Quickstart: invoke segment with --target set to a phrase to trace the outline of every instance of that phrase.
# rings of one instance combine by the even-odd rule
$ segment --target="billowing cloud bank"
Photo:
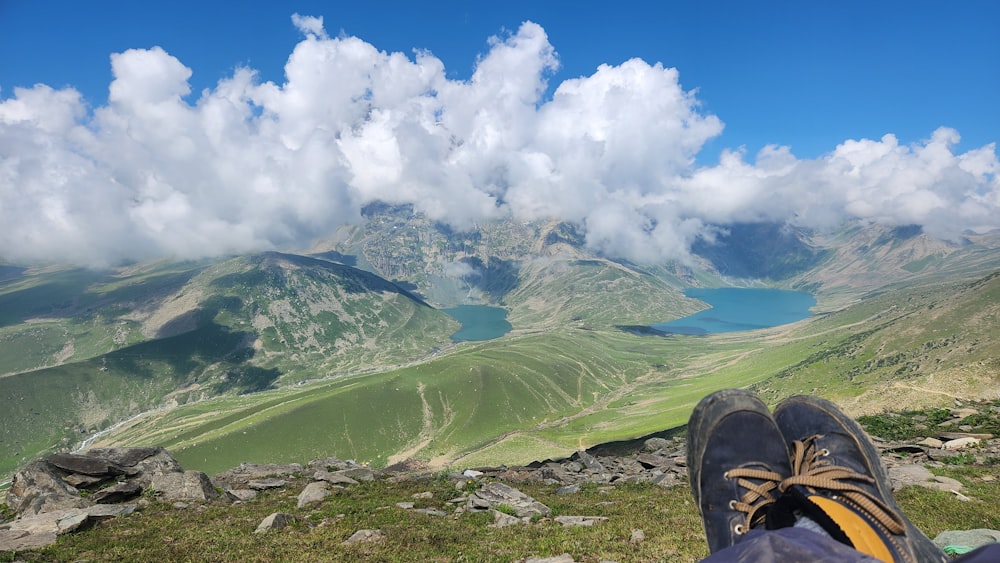
[[[287,60],[285,84],[259,81],[252,69],[243,69],[196,96],[189,96],[190,69],[160,48],[114,53],[108,105],[89,110],[76,90],[36,85],[0,102],[0,258],[15,261],[47,260],[94,264],[160,257],[199,257],[304,244],[346,222],[360,220],[360,207],[374,200],[408,204],[459,229],[491,217],[557,218],[582,225],[592,249],[640,260],[683,258],[695,237],[711,234],[711,225],[766,219],[816,227],[831,227],[850,217],[896,225],[919,224],[932,234],[952,239],[965,229],[1000,227],[1000,167],[994,145],[956,155],[957,132],[942,127],[917,146],[901,146],[891,134],[877,140],[848,140],[817,160],[797,160],[786,147],[767,147],[750,161],[739,151],[724,153],[717,166],[695,167],[695,157],[706,141],[722,133],[722,121],[701,111],[695,95],[681,88],[676,70],[634,59],[558,85],[550,100],[543,99],[547,78],[559,63],[543,29],[530,21],[509,37],[495,38],[468,81],[448,80],[442,62],[428,53],[385,53],[355,37],[328,38],[320,18],[293,16],[304,37]]]

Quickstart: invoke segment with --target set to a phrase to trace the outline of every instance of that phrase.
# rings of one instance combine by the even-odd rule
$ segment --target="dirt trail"
[[[422,422],[421,429],[415,443],[411,446],[387,458],[387,464],[390,465],[415,457],[417,453],[427,447],[434,437],[433,412],[426,398],[425,392],[426,386],[422,382],[418,382],[417,389],[422,406]]]

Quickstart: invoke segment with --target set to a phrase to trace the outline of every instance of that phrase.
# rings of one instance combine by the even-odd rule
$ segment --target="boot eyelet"
[[[730,510],[736,510],[736,501],[734,500],[730,500],[728,506]]]
[[[723,478],[726,479],[730,479],[728,470],[725,473],[724,471]]]
[[[825,457],[830,455],[830,451],[828,449],[824,448],[819,452],[821,456]]]
[[[744,525],[740,524],[736,524],[733,529],[734,533],[738,535],[742,535],[746,533],[746,529]]]

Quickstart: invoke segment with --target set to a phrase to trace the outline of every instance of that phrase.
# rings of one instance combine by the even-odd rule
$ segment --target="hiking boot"
[[[752,393],[739,389],[717,391],[702,399],[693,411],[688,424],[688,450],[687,459],[691,488],[701,514],[709,549],[713,553],[738,543],[749,530],[764,527],[768,508],[775,502],[778,483],[792,474],[787,445],[765,404]]]
[[[774,420],[792,448],[792,476],[780,484],[781,497],[768,513],[768,526],[781,527],[792,525],[799,517],[806,516],[818,524],[833,538],[882,561],[916,563],[947,561],[943,552],[905,517],[892,494],[891,485],[876,448],[862,428],[829,401],[809,396],[794,396],[780,403],[774,412]]]

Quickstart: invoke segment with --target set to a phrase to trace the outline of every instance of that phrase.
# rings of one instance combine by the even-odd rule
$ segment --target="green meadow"
[[[494,341],[462,345],[433,359],[400,369],[307,384],[300,387],[204,401],[153,414],[108,438],[118,444],[159,444],[168,447],[186,467],[213,473],[244,462],[300,462],[329,454],[381,466],[406,456],[441,465],[471,466],[521,463],[566,455],[575,450],[607,442],[632,439],[684,425],[694,403],[714,389],[750,385],[772,402],[795,393],[816,393],[848,402],[867,394],[877,398],[889,385],[925,389],[936,381],[950,389],[999,384],[994,352],[1000,345],[1000,275],[922,287],[907,293],[886,292],[838,312],[767,330],[707,336],[640,337],[618,330],[573,327],[509,335]]]
[[[884,247],[900,254],[895,266],[880,268],[867,252],[840,250],[807,274],[775,286],[812,289],[818,302],[811,319],[770,329],[702,336],[638,336],[634,328],[685,316],[706,306],[681,292],[686,285],[719,286],[724,280],[698,269],[649,268],[586,256],[553,235],[534,234],[555,244],[551,255],[522,260],[514,277],[506,258],[480,264],[497,278],[453,289],[462,293],[500,291],[514,329],[502,338],[484,342],[451,343],[457,323],[410,291],[421,284],[393,283],[369,272],[310,256],[268,253],[203,263],[155,264],[102,273],[79,270],[28,270],[0,284],[0,387],[6,411],[0,417],[0,476],[41,454],[88,445],[164,445],[188,467],[214,473],[244,462],[299,462],[330,455],[381,465],[412,457],[440,467],[510,464],[561,456],[590,446],[662,433],[683,425],[695,403],[710,391],[727,387],[751,387],[772,403],[794,393],[812,393],[835,399],[853,414],[867,414],[899,406],[928,407],[960,396],[983,397],[999,391],[1000,279],[997,253],[978,247],[954,247],[952,255],[926,260],[891,239]],[[439,252],[439,258],[458,259],[460,249],[425,245],[395,247],[394,252]]]

